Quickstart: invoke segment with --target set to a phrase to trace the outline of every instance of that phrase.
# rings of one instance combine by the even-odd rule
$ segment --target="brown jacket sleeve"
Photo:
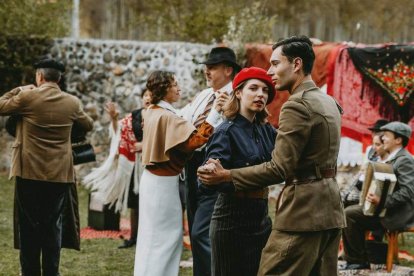
[[[75,121],[79,127],[80,126],[83,130],[88,131],[92,130],[93,126],[93,120],[90,116],[86,114],[79,99],[77,99],[78,103],[78,109],[76,113],[75,114]]]
[[[310,115],[309,111],[303,103],[299,100],[290,100],[285,103],[281,111],[278,133],[276,140],[277,147],[273,150],[271,161],[254,166],[231,170],[231,174],[236,190],[249,190],[256,189],[283,182],[287,177],[291,176],[297,167],[299,159],[308,140],[311,128]]]
[[[178,145],[177,148],[178,150],[186,153],[190,153],[192,152],[206,143],[213,132],[214,128],[208,123],[204,121],[197,129],[185,142]]]
[[[21,92],[23,92],[20,88],[16,88],[6,93],[1,97],[0,98],[0,115],[9,115],[13,113],[21,111],[22,105],[23,100],[22,97],[24,93]]]

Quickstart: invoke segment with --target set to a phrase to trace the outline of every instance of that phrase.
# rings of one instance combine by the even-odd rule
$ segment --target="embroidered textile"
[[[379,47],[349,48],[348,49],[349,54],[356,68],[365,76],[376,83],[378,85],[400,106],[405,106],[411,102],[414,94],[414,45],[387,45]]]

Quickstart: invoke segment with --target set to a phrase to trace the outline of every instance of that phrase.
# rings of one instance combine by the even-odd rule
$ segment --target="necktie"
[[[203,112],[197,118],[194,123],[194,126],[197,128],[204,122],[211,110],[212,109],[215,98],[216,98],[214,93],[212,93]]]

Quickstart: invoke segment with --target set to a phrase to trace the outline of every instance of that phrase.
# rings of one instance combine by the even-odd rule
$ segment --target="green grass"
[[[62,276],[73,275],[79,276],[88,275],[109,275],[113,276],[132,275],[133,271],[135,248],[123,249],[116,249],[121,242],[119,239],[93,239],[91,240],[81,240],[81,252],[65,249],[62,250],[60,270]],[[18,250],[13,249],[13,232],[12,227],[13,211],[14,183],[7,180],[5,176],[0,176],[0,193],[1,197],[0,202],[0,275],[10,276],[19,275],[19,259]],[[87,191],[80,187],[79,192],[81,227],[87,226]],[[414,235],[407,232],[404,236],[404,245],[400,244],[400,249],[406,250],[413,254],[414,252]],[[192,275],[192,269],[180,269],[180,275],[184,276],[188,276]],[[274,201],[271,201],[269,205],[270,217],[274,218]],[[190,251],[184,249],[182,259],[187,260],[191,255]],[[409,262],[401,260],[401,264],[407,266],[414,267],[414,262]]]
[[[84,240],[81,241],[81,251],[63,249],[61,255],[60,272],[62,276],[87,276],[94,275],[104,276],[109,275],[114,276],[133,275],[133,267],[134,263],[135,247],[121,250],[117,248],[121,243],[121,239],[96,239]],[[0,192],[1,196],[0,203],[0,275],[8,276],[19,275],[19,251],[13,248],[13,209],[14,183],[7,180],[5,176],[0,176]],[[79,195],[81,228],[87,226],[87,191],[79,186]],[[186,276],[192,275],[192,269],[180,269],[180,275]],[[186,260],[191,256],[191,251],[184,249],[182,258]]]

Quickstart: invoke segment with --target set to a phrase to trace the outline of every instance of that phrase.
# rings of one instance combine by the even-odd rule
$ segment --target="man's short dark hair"
[[[36,70],[40,72],[43,74],[43,78],[44,78],[46,82],[53,82],[58,83],[61,77],[61,73],[59,70],[51,68],[40,68]]]
[[[273,51],[274,50],[279,47],[281,47],[281,51],[284,56],[286,56],[289,61],[292,62],[294,58],[298,57],[302,59],[303,65],[303,71],[305,75],[309,75],[311,73],[313,65],[315,59],[315,55],[312,46],[312,42],[308,37],[304,36],[293,36],[288,38],[280,40],[272,46]]]

